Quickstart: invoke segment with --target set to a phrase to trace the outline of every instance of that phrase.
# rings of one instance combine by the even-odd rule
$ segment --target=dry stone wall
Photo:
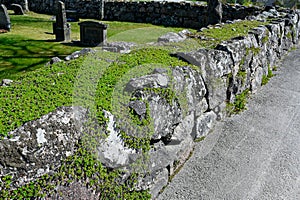
[[[182,164],[194,147],[194,140],[207,135],[216,121],[223,118],[226,104],[235,100],[236,96],[247,89],[254,92],[261,86],[263,75],[269,74],[269,68],[274,66],[293,46],[299,43],[300,13],[290,10],[278,10],[272,9],[254,18],[260,19],[269,16],[274,19],[267,25],[258,27],[252,30],[245,36],[222,42],[214,49],[201,49],[190,52],[178,52],[177,56],[197,66],[200,70],[184,66],[179,66],[171,69],[172,81],[168,79],[168,73],[162,69],[155,69],[151,74],[131,80],[128,84],[135,94],[149,102],[151,116],[156,124],[155,131],[152,137],[153,146],[149,152],[147,163],[149,173],[139,179],[137,189],[149,189],[154,199],[162,188],[167,184],[169,176],[173,174],[175,169]],[[0,156],[0,175],[12,174],[16,186],[21,185],[42,175],[49,172],[48,165],[60,166],[60,160],[73,153],[76,148],[72,148],[81,137],[80,129],[74,118],[74,114],[81,122],[86,119],[86,110],[79,108],[75,109],[63,107],[44,116],[40,119],[27,123],[10,133],[13,137],[3,139],[0,143],[1,152],[5,152],[5,156]],[[97,147],[100,161],[109,168],[126,168],[139,157],[142,153],[126,147],[118,136],[121,128],[116,128],[116,117],[107,112],[108,120],[109,137]],[[185,92],[187,111],[183,113],[183,104],[176,98],[169,102],[156,93],[143,93],[143,88],[151,86],[162,89],[172,82],[175,90]],[[138,113],[141,102],[136,101],[131,103],[133,109]],[[53,153],[56,155],[53,159],[49,159]],[[162,111],[169,114],[164,115]],[[72,130],[71,135],[67,134]]]

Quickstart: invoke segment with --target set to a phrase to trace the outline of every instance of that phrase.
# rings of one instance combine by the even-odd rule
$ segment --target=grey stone
[[[192,64],[199,66],[204,83],[203,83],[208,93],[208,100],[209,108],[213,108],[217,106],[223,102],[227,99],[227,93],[226,93],[228,85],[227,82],[227,75],[231,73],[233,63],[230,54],[223,51],[217,50],[213,50],[199,49],[201,50],[186,53],[182,52],[177,53],[177,55]]]
[[[3,79],[0,86],[9,86],[12,82],[13,84],[13,80],[9,79]]]
[[[2,176],[10,174],[13,178],[13,187],[18,187],[47,173],[54,172],[53,170],[60,166],[63,159],[73,154],[76,150],[76,145],[81,137],[81,131],[76,125],[78,121],[84,122],[87,119],[86,110],[79,107],[61,107],[48,114],[43,116],[39,119],[26,123],[22,126],[8,133],[9,137],[0,141],[0,175]],[[77,111],[75,116],[74,108]]]
[[[138,101],[133,101],[129,102],[129,107],[133,109],[137,115],[138,115],[143,118],[145,116],[146,112],[146,104],[144,102],[137,100]]]
[[[7,9],[5,6],[6,5],[1,4],[0,9],[0,29],[4,29],[5,30],[10,31],[11,27],[11,25],[10,18],[8,14]]]
[[[82,45],[89,46],[96,46],[100,45],[101,46],[106,45],[107,41],[107,31],[108,25],[104,24],[100,22],[90,21],[84,21],[77,24],[80,26],[80,42]]]
[[[111,168],[116,168],[128,166],[130,164],[137,158],[138,152],[136,152],[136,150],[125,147],[123,140],[122,140],[119,135],[119,131],[115,127],[115,122],[116,124],[114,117],[110,112],[106,111],[105,110],[105,115],[108,119],[107,129],[109,132],[109,136],[101,141],[99,141],[99,144],[97,148],[97,152],[98,158],[104,166]]]
[[[152,176],[153,183],[151,187],[150,188],[150,192],[151,196],[153,199],[157,197],[161,190],[168,184],[169,178],[169,174],[167,169],[165,168],[160,171],[159,172],[156,176]]]
[[[185,34],[179,34],[172,32],[170,32],[158,38],[158,42],[178,42],[183,41],[187,38],[183,35]]]
[[[174,84],[174,88],[178,95],[181,94],[186,99],[187,103],[187,110],[184,111],[187,112],[201,112],[199,113],[206,111],[207,107],[208,109],[207,104],[203,104],[203,102],[207,100],[205,100],[205,96],[207,93],[206,87],[203,79],[200,73],[188,67],[175,67],[172,71],[173,80]]]
[[[24,12],[22,6],[18,4],[11,4],[11,8],[14,10],[14,14],[17,15],[24,15]]]
[[[177,169],[187,160],[190,154],[193,150],[195,144],[193,139],[196,135],[195,130],[195,116],[194,114],[190,114],[183,118],[183,119],[179,125],[174,129],[174,132],[172,136],[171,141],[168,145],[164,146],[169,153],[169,155],[173,156],[174,160],[173,164],[169,166],[169,171],[170,175],[173,175],[176,170]]]
[[[130,53],[131,49],[136,46],[137,46],[137,44],[132,42],[111,42],[109,43],[108,43],[104,46],[101,48],[104,50],[113,52],[124,53]]]
[[[65,57],[64,60],[67,61],[79,58],[80,57],[91,53],[95,53],[96,51],[93,49],[89,48],[86,48],[82,49],[83,50],[73,52],[72,54]]]
[[[154,146],[149,152],[149,157],[150,157],[148,162],[149,162],[147,166],[148,166],[148,170],[152,171],[156,171],[161,169],[166,168],[171,165],[174,161],[176,156],[176,154],[173,154],[166,149],[166,147],[162,141],[159,142],[154,144]]]
[[[153,70],[153,74],[157,74],[156,73],[160,74],[167,73],[167,69],[161,68],[157,68]]]
[[[181,31],[177,34],[183,38],[188,38],[191,33],[192,35],[192,32],[188,31],[190,30],[185,29]]]
[[[158,195],[161,190],[167,185],[168,181],[168,177],[169,173],[167,169],[165,168],[158,170],[151,173],[151,174],[144,177],[141,177],[136,186],[136,189],[141,190],[145,190],[150,189],[151,199],[155,199]]]
[[[199,117],[197,118],[196,123],[196,135],[195,139],[201,138],[201,137],[205,136],[209,135],[208,134],[211,130],[212,129],[215,122],[217,118],[217,115],[212,111],[205,113]]]
[[[152,75],[148,75],[138,78],[134,78],[130,80],[125,89],[128,92],[133,92],[133,91],[145,88],[163,88],[167,87],[169,82],[169,78],[167,75],[163,74],[150,74]]]
[[[57,57],[54,57],[50,59],[49,64],[52,64],[50,65],[63,61],[61,59]]]
[[[153,124],[154,132],[151,138],[153,140],[162,140],[166,143],[169,142],[175,128],[181,120],[181,110],[177,99],[173,99],[172,102],[170,102],[158,93],[154,91],[139,91],[134,94],[140,96],[143,100],[148,102],[150,111],[150,115],[153,120]]]

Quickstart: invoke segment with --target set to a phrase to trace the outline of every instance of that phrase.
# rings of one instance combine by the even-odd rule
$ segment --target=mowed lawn
[[[41,67],[53,57],[56,56],[63,58],[75,51],[84,48],[77,45],[79,43],[69,42],[71,43],[55,42],[55,36],[52,29],[53,16],[49,15],[39,14],[31,12],[23,16],[17,15],[13,15],[11,11],[9,11],[11,20],[12,28],[10,32],[4,34],[0,34],[0,81],[5,78],[15,79],[22,74],[36,69]],[[110,22],[104,21],[102,22],[108,24],[108,41],[118,41],[135,42],[139,44],[143,44],[156,41],[159,36],[171,31],[180,31],[180,28],[168,28],[160,26],[155,26],[150,24],[123,22]],[[78,41],[80,38],[78,22],[71,22],[71,37],[73,41]],[[89,19],[81,19],[81,21],[85,21]]]

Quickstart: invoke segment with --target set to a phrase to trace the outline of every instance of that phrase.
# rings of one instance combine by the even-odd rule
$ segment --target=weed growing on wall
[[[233,103],[227,103],[226,108],[227,112],[230,116],[232,114],[237,114],[241,112],[246,109],[247,99],[248,99],[250,90],[248,88],[241,93],[235,96],[235,99]]]
[[[272,70],[269,65],[268,69],[268,73],[266,76],[265,73],[262,77],[262,81],[261,85],[266,85],[269,81],[274,75]],[[276,70],[276,67],[275,68]]]

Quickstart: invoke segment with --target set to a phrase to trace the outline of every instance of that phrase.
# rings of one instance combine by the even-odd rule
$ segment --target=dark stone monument
[[[11,8],[14,10],[14,14],[17,15],[24,15],[24,12],[22,6],[18,4],[11,4]]]
[[[59,1],[58,4],[56,18],[56,22],[54,26],[55,28],[56,41],[70,41],[71,29],[70,24],[67,23],[66,15],[65,6],[63,2]]]
[[[101,44],[102,45],[106,45],[107,33],[107,25],[100,22],[88,21],[83,22],[79,23],[80,27],[80,43],[86,46],[96,46]]]
[[[7,31],[10,31],[11,27],[10,18],[8,14],[7,9],[3,4],[1,4],[0,9],[0,29],[3,29]]]
[[[222,4],[220,0],[207,0],[207,6],[208,12],[207,25],[212,25],[216,24],[221,23],[222,17]]]

